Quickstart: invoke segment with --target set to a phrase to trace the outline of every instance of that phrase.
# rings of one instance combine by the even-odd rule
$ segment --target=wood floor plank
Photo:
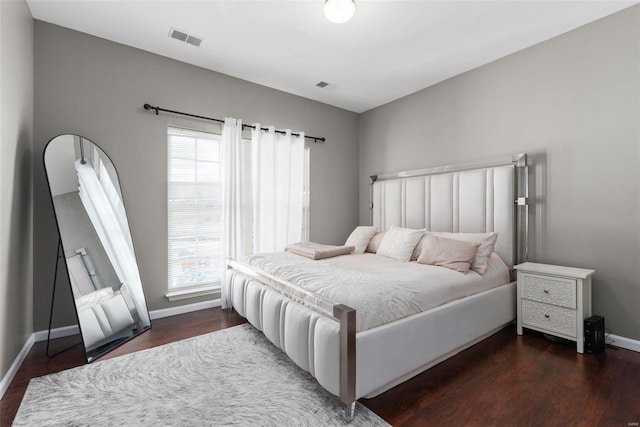
[[[632,426],[640,421],[640,353],[609,347],[603,355],[577,354],[573,343],[551,341],[534,332],[526,332],[524,336],[517,336],[514,327],[508,327],[465,351],[398,386],[372,399],[361,399],[362,403],[394,426],[502,426],[506,425],[561,426]],[[104,357],[109,358],[242,324],[246,321],[236,313],[215,308],[154,320],[150,331],[126,343]],[[84,364],[84,353],[79,345],[51,359],[45,356],[45,343],[35,343],[0,403],[0,425],[11,425],[30,379]],[[79,336],[54,340],[54,350],[79,342]]]

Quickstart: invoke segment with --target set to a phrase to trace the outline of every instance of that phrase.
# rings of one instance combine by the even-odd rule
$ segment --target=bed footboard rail
[[[345,413],[347,420],[351,420],[354,414],[356,399],[356,310],[343,304],[336,303],[332,301],[245,263],[229,259],[226,263],[227,270],[234,270],[252,279],[321,315],[338,322],[339,326],[339,363],[340,367],[339,378],[339,399],[345,406]]]

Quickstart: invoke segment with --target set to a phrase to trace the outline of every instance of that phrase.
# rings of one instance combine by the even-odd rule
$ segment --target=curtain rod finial
[[[158,115],[159,115],[159,107],[155,107],[150,105],[151,104],[145,103],[143,106],[144,109],[147,110],[155,110],[155,114]]]

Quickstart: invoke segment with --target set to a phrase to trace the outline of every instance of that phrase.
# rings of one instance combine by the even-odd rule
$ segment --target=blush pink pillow
[[[443,238],[430,235],[426,235],[423,239],[423,248],[417,260],[418,263],[439,266],[463,273],[467,273],[470,269],[481,243],[473,243],[465,241]]]
[[[428,234],[438,237],[480,244],[472,264],[471,269],[483,275],[488,267],[489,259],[494,250],[495,245],[499,234],[495,232],[477,233],[464,233],[442,232],[428,232]]]

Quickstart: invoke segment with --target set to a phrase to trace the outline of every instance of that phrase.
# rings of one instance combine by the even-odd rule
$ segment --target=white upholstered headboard
[[[526,178],[526,154],[478,163],[449,166],[373,176],[372,181],[372,224],[385,231],[393,225],[417,229],[424,228],[433,231],[466,232],[497,232],[498,236],[495,251],[509,267],[523,260],[518,241],[527,233],[519,229],[526,226],[526,211],[524,221],[518,218],[518,205],[526,206],[526,184],[518,181]],[[518,168],[523,168],[524,173],[518,173]]]

